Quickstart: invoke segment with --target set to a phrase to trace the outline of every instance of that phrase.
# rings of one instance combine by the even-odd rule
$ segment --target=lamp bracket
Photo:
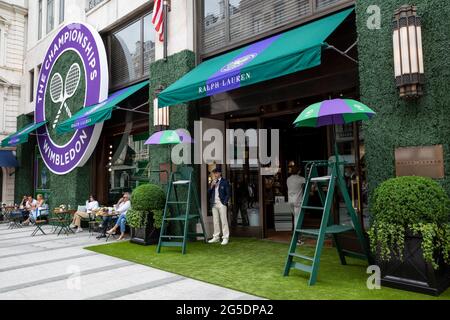
[[[350,47],[344,51],[341,50],[332,45],[326,44],[327,45],[326,49],[330,49],[335,51],[342,55],[343,56],[356,63],[357,64],[359,64],[359,61],[350,56],[349,53],[358,43],[358,41],[355,41]]]

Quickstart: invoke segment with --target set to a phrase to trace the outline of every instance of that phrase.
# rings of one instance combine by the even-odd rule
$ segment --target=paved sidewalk
[[[78,235],[62,236],[51,235],[31,237],[31,233],[34,229],[30,227],[8,231],[7,225],[1,223],[0,228],[0,300],[34,300],[38,299],[75,300],[177,300],[251,300],[259,299],[246,294],[212,285],[111,257],[100,255],[83,249],[84,247],[106,243],[97,240],[86,232]]]

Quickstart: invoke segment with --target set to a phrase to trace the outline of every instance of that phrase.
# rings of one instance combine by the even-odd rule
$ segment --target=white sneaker
[[[223,246],[225,246],[229,244],[229,239],[223,239],[222,243],[220,244]]]
[[[221,242],[220,241],[220,239],[218,238],[213,238],[212,240],[208,241],[209,244],[213,244]]]
[[[83,231],[83,229],[82,228],[78,228],[76,231],[76,233],[82,233]]]
[[[72,228],[73,229],[77,227],[76,225],[72,224],[71,223],[70,228]]]

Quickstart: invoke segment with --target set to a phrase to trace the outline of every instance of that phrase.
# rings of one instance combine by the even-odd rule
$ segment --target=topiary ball
[[[450,215],[450,200],[444,189],[435,181],[429,178],[419,177],[398,177],[400,178],[391,179],[380,185],[375,192],[372,210],[373,218],[374,222],[382,222],[401,225],[405,227],[419,223],[431,223],[444,224],[448,223]]]
[[[166,198],[165,193],[162,188],[156,185],[150,184],[146,184],[138,187],[134,190],[131,197],[132,207],[134,210],[139,211],[150,212],[154,210],[160,210],[164,209]]]

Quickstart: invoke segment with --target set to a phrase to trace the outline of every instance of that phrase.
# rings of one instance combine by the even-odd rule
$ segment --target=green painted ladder
[[[352,203],[343,177],[338,166],[342,165],[337,157],[336,161],[332,162],[324,161],[316,161],[308,163],[306,167],[309,172],[306,184],[301,212],[296,226],[294,232],[287,259],[284,272],[284,276],[289,276],[291,269],[296,269],[310,274],[309,286],[315,285],[317,280],[321,256],[325,240],[327,236],[332,236],[334,240],[342,265],[346,265],[346,257],[360,258],[368,261],[368,247],[363,232],[362,227]],[[331,213],[336,187],[340,189],[350,216],[353,226],[333,225]],[[356,253],[344,250],[339,246],[338,235],[350,231],[356,231],[357,236],[364,254]],[[308,235],[317,238],[317,242],[314,257],[307,256],[297,253],[298,241],[301,235]],[[302,228],[306,210],[313,210],[323,212],[320,229],[304,229]],[[317,184],[320,197],[323,207],[315,207],[309,206],[309,196],[313,184]],[[319,167],[331,168],[331,176],[319,177],[318,170]],[[322,189],[323,186],[328,186],[328,191],[325,195]]]
[[[160,254],[163,247],[178,247],[182,248],[182,255],[186,254],[187,244],[190,238],[203,237],[206,244],[207,238],[197,191],[194,185],[194,172],[192,167],[181,167],[179,171],[171,174],[167,195],[162,225],[160,233],[160,237],[156,253]],[[172,222],[181,222],[183,227],[183,235],[171,235],[167,234],[168,230],[168,225]],[[189,233],[189,227],[191,220],[201,224],[202,233]],[[186,197],[180,200],[180,193],[184,194]]]

